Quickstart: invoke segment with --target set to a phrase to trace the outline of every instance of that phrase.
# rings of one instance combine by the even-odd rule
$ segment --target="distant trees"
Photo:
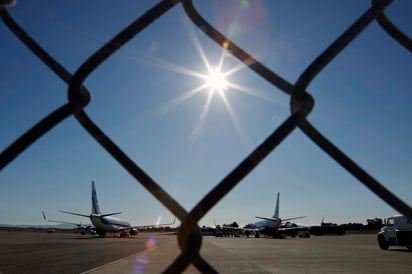
[[[371,219],[366,219],[367,225],[365,225],[361,223],[352,223],[342,224],[345,226],[346,230],[378,230],[385,225],[382,219],[378,218],[373,218]]]
[[[367,227],[370,229],[379,229],[384,226],[383,220],[379,218],[376,218],[372,219],[367,219]]]
[[[348,224],[343,224],[343,226],[344,226],[346,230],[360,230],[364,229],[364,225],[361,223],[346,223]]]

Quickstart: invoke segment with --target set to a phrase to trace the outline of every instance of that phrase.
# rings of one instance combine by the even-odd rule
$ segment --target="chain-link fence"
[[[181,252],[164,272],[169,273],[178,273],[183,271],[192,263],[199,271],[214,273],[215,269],[199,254],[202,244],[202,232],[197,222],[226,195],[287,137],[294,129],[299,128],[326,153],[374,193],[399,212],[412,219],[412,209],[363,169],[317,130],[306,118],[311,112],[314,106],[314,99],[306,90],[311,81],[352,41],[373,21],[377,21],[383,30],[408,51],[412,51],[412,41],[392,24],[384,14],[384,9],[393,1],[387,0],[373,0],[370,8],[306,68],[294,84],[287,81],[261,63],[218,31],[201,16],[190,0],[167,0],[160,2],[120,32],[85,61],[74,74],[70,73],[51,56],[12,19],[6,7],[14,2],[13,0],[1,0],[0,5],[0,15],[4,23],[25,45],[68,85],[68,102],[45,117],[5,149],[0,156],[0,170],[4,168],[23,151],[55,126],[70,116],[74,116],[83,128],[142,185],[182,222],[178,236],[178,242]],[[178,4],[182,5],[188,18],[208,36],[260,76],[290,96],[290,116],[241,162],[189,212],[188,212],[155,181],[120,149],[89,117],[84,109],[91,101],[90,93],[83,84],[87,77],[110,56],[162,15]]]

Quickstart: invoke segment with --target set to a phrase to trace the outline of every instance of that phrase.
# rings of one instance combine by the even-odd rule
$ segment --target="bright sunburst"
[[[222,93],[228,88],[229,84],[229,83],[226,79],[226,75],[218,68],[211,68],[213,69],[209,69],[208,73],[206,76],[206,85],[210,88],[210,92],[214,93],[212,92],[219,91],[217,92]]]
[[[140,58],[134,59],[145,64],[200,79],[202,83],[194,88],[184,92],[179,96],[172,99],[161,106],[157,107],[156,112],[162,114],[166,113],[172,108],[176,107],[196,95],[203,91],[207,91],[208,95],[197,120],[194,125],[190,138],[192,138],[202,129],[203,125],[207,118],[213,97],[217,94],[223,102],[227,112],[235,127],[241,136],[243,132],[242,126],[235,112],[230,103],[227,92],[228,90],[241,92],[250,95],[258,97],[265,100],[271,101],[271,98],[261,94],[256,91],[230,81],[230,77],[246,66],[242,63],[223,70],[229,42],[224,42],[222,45],[221,53],[216,63],[212,64],[205,52],[197,36],[189,24],[185,24],[192,42],[206,70],[201,72],[156,58],[141,54]]]

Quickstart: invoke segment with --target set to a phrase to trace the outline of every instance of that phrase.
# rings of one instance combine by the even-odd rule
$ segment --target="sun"
[[[226,79],[226,75],[218,68],[209,68],[208,73],[205,78],[207,87],[209,87],[211,93],[212,92],[219,91],[217,92],[222,93],[228,88],[229,84],[229,83]]]

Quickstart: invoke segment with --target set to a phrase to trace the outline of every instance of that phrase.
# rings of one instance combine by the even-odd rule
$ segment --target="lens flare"
[[[229,47],[229,42],[228,41],[224,41],[222,44],[222,47],[226,49]]]
[[[146,249],[149,249],[155,247],[157,242],[155,237],[153,236],[152,236],[147,240],[146,245]]]
[[[145,273],[145,269],[148,264],[148,260],[145,254],[142,254],[137,257],[136,258],[135,265],[133,270],[133,274],[141,274]]]
[[[159,227],[160,223],[161,225],[162,216],[158,216],[155,225],[156,223],[156,227]]]
[[[133,274],[141,274],[145,273],[145,269],[149,262],[147,255],[147,254],[152,251],[150,250],[156,246],[157,241],[155,236],[151,236],[147,239],[146,244],[146,251],[143,253],[138,255],[135,260],[135,264],[133,270]]]

